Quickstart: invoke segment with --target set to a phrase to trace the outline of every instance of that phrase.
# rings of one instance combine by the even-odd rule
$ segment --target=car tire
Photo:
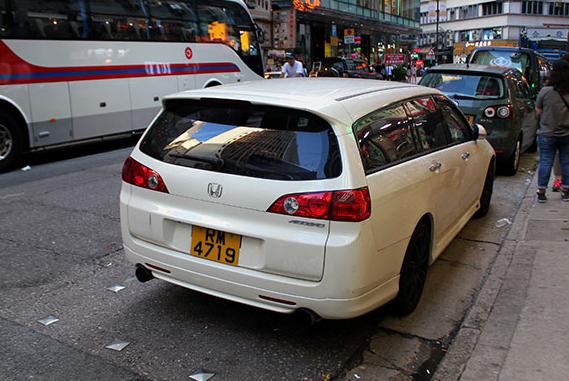
[[[22,132],[21,131],[16,120],[9,114],[4,112],[0,112],[0,172],[6,171],[15,167],[21,158],[23,142]]]
[[[521,155],[522,142],[521,135],[516,143],[513,151],[509,158],[505,161],[501,167],[503,174],[507,176],[511,176],[515,175],[518,169],[520,159]]]
[[[486,178],[480,198],[480,207],[477,212],[472,216],[475,218],[480,218],[486,216],[489,210],[493,191],[493,187],[495,176],[494,166],[492,162],[487,172]]]
[[[430,243],[431,239],[430,230],[428,224],[424,222],[420,222],[415,229],[408,245],[400,274],[399,285],[399,291],[396,297],[392,302],[391,306],[394,314],[400,316],[408,315],[415,310],[420,300],[425,284],[430,255]]]

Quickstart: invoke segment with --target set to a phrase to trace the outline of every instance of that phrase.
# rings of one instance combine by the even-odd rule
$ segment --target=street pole
[[[436,35],[435,54],[435,64],[438,64],[438,56],[439,36],[439,1],[441,0],[436,0]]]

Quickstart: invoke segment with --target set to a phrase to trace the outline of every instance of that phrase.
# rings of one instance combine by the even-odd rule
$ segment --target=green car
[[[505,175],[514,175],[518,169],[520,154],[525,151],[533,152],[536,148],[536,134],[538,123],[532,92],[527,82],[519,71],[514,68],[479,65],[450,65],[438,65],[430,69],[421,80],[419,84],[424,86],[438,89],[454,100],[465,115],[470,124],[478,123],[484,126],[488,135],[487,139],[496,151],[498,166]]]

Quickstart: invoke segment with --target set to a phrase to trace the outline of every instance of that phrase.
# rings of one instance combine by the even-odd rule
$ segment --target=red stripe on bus
[[[13,84],[24,84],[54,82],[128,78],[202,74],[207,74],[241,72],[239,67],[231,62],[191,63],[177,63],[173,64],[161,63],[155,63],[131,65],[81,66],[77,67],[45,67],[32,64],[24,60],[13,52],[4,42],[0,40],[0,85]],[[101,71],[101,73],[74,75],[75,72]],[[133,73],[124,72],[120,73],[113,73],[113,71],[137,71]],[[50,75],[50,73],[61,73],[61,75]]]

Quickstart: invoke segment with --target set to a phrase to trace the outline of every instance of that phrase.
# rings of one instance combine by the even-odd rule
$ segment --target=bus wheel
[[[207,88],[213,87],[217,86],[219,86],[222,84],[216,81],[213,81],[209,83],[204,87]]]
[[[12,168],[17,164],[21,157],[22,149],[22,143],[23,141],[21,132],[16,121],[8,113],[0,112],[0,172],[2,172]]]

